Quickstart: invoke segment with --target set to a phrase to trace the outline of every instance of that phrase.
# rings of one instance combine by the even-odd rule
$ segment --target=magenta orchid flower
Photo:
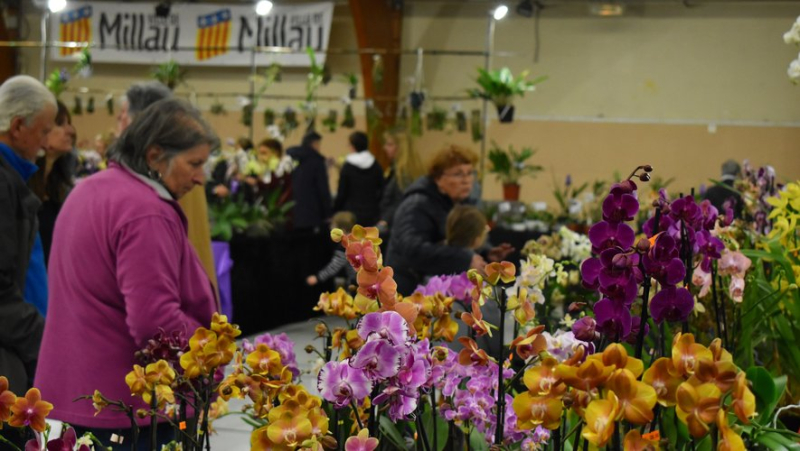
[[[387,339],[393,344],[398,345],[406,343],[409,337],[409,329],[406,320],[398,313],[394,311],[387,311],[370,313],[364,316],[359,323],[357,329],[360,337],[366,341],[373,339]]]
[[[347,361],[339,362],[328,362],[320,371],[318,378],[318,389],[322,397],[326,400],[334,404],[338,409],[347,406],[353,401],[359,404],[369,395],[372,388],[372,383],[362,370],[351,367]]]

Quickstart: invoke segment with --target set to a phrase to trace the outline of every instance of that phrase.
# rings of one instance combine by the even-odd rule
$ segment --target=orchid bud
[[[612,259],[612,264],[615,268],[620,269],[629,266],[629,260],[628,255],[624,253],[616,254]]]
[[[597,324],[594,318],[587,316],[585,316],[574,323],[572,329],[576,339],[583,341],[590,342],[596,339],[599,334],[596,331]]]
[[[650,165],[645,165],[641,167],[645,172],[649,172],[648,173],[653,171],[653,167]]]
[[[637,246],[637,251],[643,254],[648,252],[650,248],[650,241],[645,238],[641,238],[637,243],[636,248]]]
[[[643,182],[647,182],[651,180],[651,176],[647,173],[646,173],[639,175],[639,179]]]
[[[321,337],[325,336],[328,332],[328,327],[323,323],[318,323],[315,327],[315,331],[319,337]]]
[[[343,235],[344,237],[344,232],[339,228],[335,228],[331,230],[330,235],[333,242],[337,243],[341,242]]]
[[[568,313],[573,314],[575,314],[582,310],[586,305],[586,303],[584,302],[573,302],[569,305],[568,309]]]
[[[148,414],[148,412],[144,409],[138,409],[136,412],[136,416],[141,419],[143,419],[147,418]]]
[[[320,437],[320,442],[325,450],[334,450],[338,448],[338,443],[336,439],[332,436],[330,435],[326,435],[321,438]]]
[[[314,352],[315,350],[314,346],[312,345],[307,345],[304,349],[306,353],[310,354]]]

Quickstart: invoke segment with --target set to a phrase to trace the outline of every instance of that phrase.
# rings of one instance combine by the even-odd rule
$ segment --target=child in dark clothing
[[[309,275],[306,280],[308,286],[313,286],[321,282],[324,282],[338,275],[341,275],[346,278],[344,285],[346,286],[355,281],[356,273],[347,260],[345,250],[338,245],[329,263],[315,275]],[[332,218],[331,227],[341,229],[345,234],[349,234],[356,223],[356,219],[354,214],[349,212],[338,212]]]
[[[486,218],[480,210],[473,206],[459,205],[454,207],[448,215],[446,223],[446,244],[452,246],[467,248],[472,250],[476,250],[480,248],[485,244],[489,229]]]

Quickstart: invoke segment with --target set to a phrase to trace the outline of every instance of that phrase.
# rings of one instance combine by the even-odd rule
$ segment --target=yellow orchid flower
[[[701,438],[708,432],[710,423],[714,421],[720,408],[720,403],[721,391],[712,383],[706,383],[696,387],[687,382],[685,382],[678,387],[676,394],[677,404],[676,412],[679,419],[686,424],[691,435],[696,438]]]
[[[559,395],[563,393],[566,389],[560,382],[559,378],[555,374],[555,370],[558,365],[558,361],[551,356],[547,356],[542,360],[541,364],[527,370],[524,374],[523,381],[532,396],[546,396],[552,393]]]
[[[717,451],[745,451],[745,446],[741,436],[734,431],[728,426],[727,415],[725,411],[720,409],[717,415],[717,424],[721,439]]]
[[[515,280],[516,268],[512,263],[505,261],[501,262],[494,262],[487,265],[484,270],[487,282],[492,285],[497,285],[498,281],[501,280],[505,283],[510,283]]]
[[[598,447],[602,447],[606,445],[610,439],[615,429],[615,421],[618,416],[620,411],[620,407],[618,399],[614,393],[609,391],[606,399],[597,399],[592,401],[586,409],[585,414],[585,418],[586,424],[583,430],[582,435],[587,441]]]
[[[637,378],[642,374],[644,367],[642,360],[629,356],[624,346],[618,343],[613,343],[608,345],[604,351],[600,354],[594,354],[588,357],[588,359],[601,359],[604,366],[611,366],[615,369],[627,369]]]
[[[745,372],[740,372],[736,377],[734,386],[732,406],[736,415],[742,423],[749,424],[751,417],[755,416],[756,412],[756,407],[755,396],[749,388]]]
[[[280,374],[283,368],[283,367],[279,353],[270,349],[267,345],[262,343],[257,346],[256,349],[247,356],[246,361],[247,365],[257,374],[269,374],[275,376]]]
[[[701,365],[700,361],[704,360],[713,365],[713,354],[708,348],[696,343],[693,334],[685,334],[677,333],[673,341],[672,354],[673,364],[675,368],[681,375],[688,376],[693,376],[697,368]]]
[[[605,366],[601,360],[588,358],[579,366],[572,366],[565,364],[561,364],[556,367],[555,375],[565,383],[574,388],[588,392],[605,383],[608,378],[615,369],[615,366]]]
[[[532,429],[540,425],[548,429],[553,430],[560,428],[563,407],[562,399],[557,396],[532,396],[530,392],[523,392],[515,397],[512,403],[512,407],[517,415],[517,427],[524,430]]]
[[[606,389],[613,392],[619,398],[621,413],[625,419],[634,424],[643,425],[652,422],[654,417],[653,408],[657,401],[657,396],[654,388],[651,386],[636,380],[636,376],[629,370],[623,368],[615,371],[608,380],[605,385]]]
[[[242,333],[238,326],[234,324],[229,323],[227,316],[215,312],[212,317],[211,330],[215,332],[219,336],[223,335],[233,339],[237,337]]]
[[[637,429],[631,429],[626,435],[623,442],[623,449],[626,451],[656,451],[660,449],[658,440],[645,439]]]
[[[170,385],[175,380],[176,374],[172,367],[164,360],[160,360],[147,366],[145,372],[145,378],[149,384],[155,385],[160,384]]]
[[[146,377],[144,368],[138,365],[134,365],[132,371],[126,375],[125,380],[126,383],[129,387],[132,395],[137,395],[141,396],[142,394],[151,390],[151,386]]]
[[[458,323],[448,314],[443,315],[434,323],[433,332],[433,340],[442,339],[449,342],[453,341],[458,331]]]
[[[676,404],[676,394],[677,388],[685,381],[675,369],[671,359],[662,357],[656,360],[644,374],[642,380],[646,384],[654,388],[659,403],[663,406],[672,406]]]

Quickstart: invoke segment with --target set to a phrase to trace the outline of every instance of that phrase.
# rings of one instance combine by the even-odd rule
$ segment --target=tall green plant
[[[525,147],[518,151],[511,145],[506,149],[501,148],[497,143],[493,141],[492,146],[488,153],[488,157],[491,164],[489,172],[496,175],[497,179],[504,184],[518,184],[521,178],[527,176],[535,176],[535,174],[543,170],[542,166],[530,164],[526,161],[536,153],[531,147]]]

